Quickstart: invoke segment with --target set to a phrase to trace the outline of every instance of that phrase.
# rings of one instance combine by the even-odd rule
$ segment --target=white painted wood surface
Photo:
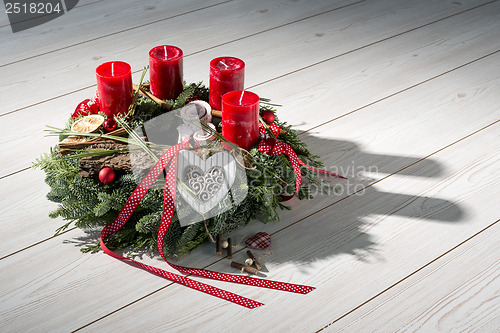
[[[500,112],[500,4],[496,1],[325,1],[185,1],[105,1],[86,1],[69,13],[40,27],[12,34],[5,15],[0,19],[1,69],[0,200],[0,318],[3,331],[218,331],[344,331],[498,331],[500,327],[498,224],[500,157]],[[50,237],[62,221],[49,219],[46,214],[56,206],[46,200],[42,172],[28,169],[32,161],[56,142],[43,136],[44,125],[61,125],[77,103],[95,92],[94,68],[101,62],[117,58],[130,62],[136,71],[147,64],[147,50],[159,43],[179,44],[185,51],[185,78],[189,81],[208,81],[208,60],[225,53],[241,57],[247,63],[246,85],[256,92],[284,105],[278,115],[304,132],[302,137],[330,168],[339,167],[349,178],[341,193],[305,201],[291,200],[292,210],[281,213],[281,221],[264,225],[257,221],[231,235],[236,238],[262,230],[272,234],[273,252],[264,259],[268,278],[314,285],[318,289],[305,296],[211,281],[209,283],[264,302],[265,306],[251,311],[164,280],[106,256],[82,254],[78,250],[88,236],[76,229],[55,237]],[[211,244],[205,244],[182,259],[182,264],[232,273],[229,262],[214,256]],[[158,258],[142,258],[146,262],[166,268]],[[363,168],[376,172],[350,174]],[[243,262],[244,250],[234,256]]]
[[[481,331],[494,332],[500,325],[497,299],[500,294],[498,280],[499,272],[498,245],[500,227],[498,219],[493,225],[476,236],[455,248],[406,279],[368,304],[332,325],[334,329],[338,327],[346,331],[395,331],[399,329],[409,330],[442,331],[458,331],[468,327],[475,328]],[[433,284],[427,283],[432,278]],[[449,272],[456,272],[452,276]]]

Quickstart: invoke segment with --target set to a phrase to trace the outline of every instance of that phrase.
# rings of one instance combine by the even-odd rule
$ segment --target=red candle
[[[243,90],[244,88],[244,75],[245,63],[240,59],[233,57],[219,57],[214,59],[210,63],[210,71],[209,94],[209,103],[212,108],[216,110],[221,110],[222,106],[222,96],[228,92]]]
[[[233,143],[243,148],[248,150],[258,143],[259,135],[259,95],[248,91],[233,91],[225,94],[222,98],[222,132],[223,136]]]
[[[181,49],[174,46],[165,45],[161,46],[158,46],[150,50],[149,54],[150,74],[150,89],[153,95],[163,100],[170,99],[176,99],[183,90],[183,53]]]
[[[131,72],[131,66],[127,63],[118,61],[104,63],[97,67],[96,71],[97,83],[97,88],[100,101],[100,110],[104,112],[110,118],[117,114],[126,114],[132,101],[133,94]]]

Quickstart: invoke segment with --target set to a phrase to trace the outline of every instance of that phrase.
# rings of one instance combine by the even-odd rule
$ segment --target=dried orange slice
[[[79,136],[69,136],[60,142],[60,144],[69,144],[85,142],[87,140],[83,137]]]
[[[83,118],[78,120],[72,125],[71,130],[75,132],[84,133],[90,133],[94,132],[100,128],[104,122],[104,117],[100,115],[88,115],[90,116],[86,116]]]

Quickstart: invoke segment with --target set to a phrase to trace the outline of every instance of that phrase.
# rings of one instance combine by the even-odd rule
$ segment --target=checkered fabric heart
[[[249,238],[245,241],[245,245],[253,249],[263,249],[268,248],[271,244],[271,240],[269,234],[268,234],[264,232],[260,232],[255,235],[254,236]]]

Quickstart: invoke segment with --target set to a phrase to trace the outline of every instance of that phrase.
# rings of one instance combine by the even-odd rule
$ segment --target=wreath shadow
[[[243,263],[247,257],[244,239],[258,232],[266,232],[271,235],[272,245],[270,250],[252,250],[256,257],[261,258],[260,262],[263,268],[259,276],[265,277],[268,270],[266,263],[278,264],[296,262],[300,270],[307,270],[308,264],[343,254],[355,256],[359,261],[374,260],[383,260],[379,254],[380,246],[369,231],[374,225],[383,223],[388,216],[397,215],[409,220],[417,218],[433,223],[458,223],[464,220],[464,211],[458,204],[444,199],[422,195],[411,195],[380,190],[377,182],[385,177],[397,172],[395,177],[408,176],[422,178],[437,178],[446,173],[442,166],[431,158],[376,154],[363,150],[361,146],[351,141],[324,139],[304,132],[301,137],[308,145],[312,152],[320,156],[327,169],[346,176],[347,180],[324,177],[337,187],[338,191],[327,194],[321,194],[310,200],[292,199],[286,203],[292,210],[280,212],[280,221],[271,221],[266,224],[259,221],[253,221],[228,235],[239,245],[235,247],[233,260],[215,255],[215,245],[209,242],[205,242],[191,252],[184,255],[178,260],[172,257],[172,262],[191,267],[206,267],[213,270],[213,264],[222,261],[227,261],[227,265],[218,265],[216,270],[231,273],[239,272],[230,266],[232,260]],[[95,242],[99,236],[99,231],[91,230],[82,236],[65,242],[81,247]],[[157,253],[139,252],[133,254],[132,258],[153,257],[158,260],[157,267],[165,267]],[[367,223],[367,216],[378,216]]]
[[[308,265],[329,258],[343,254],[355,256],[359,261],[376,260],[384,260],[380,255],[380,246],[370,233],[370,229],[379,224],[384,223],[388,216],[398,216],[406,219],[410,222],[416,219],[432,223],[459,223],[465,220],[465,212],[458,204],[448,200],[424,195],[411,195],[381,190],[378,181],[397,172],[398,181],[404,182],[404,175],[424,179],[437,179],[445,174],[444,167],[431,158],[377,154],[364,151],[361,146],[351,141],[324,139],[304,132],[301,137],[325,165],[326,169],[348,176],[348,180],[325,177],[341,191],[337,193],[318,195],[313,200],[299,200],[295,198],[286,203],[293,209],[279,213],[281,221],[265,223],[253,221],[229,235],[236,241],[253,235],[258,232],[266,232],[271,235],[272,245],[270,250],[251,250],[263,266],[260,276],[265,277],[268,270],[265,264],[299,263],[299,269],[307,270]],[[179,262],[183,265],[191,265],[206,266],[208,262],[200,263],[198,257],[211,258],[214,263],[222,258],[215,255],[215,244],[204,244],[192,252],[182,257]],[[243,244],[235,249],[235,253],[232,260],[242,263],[248,258]],[[229,273],[239,273],[230,266],[231,259],[224,258],[227,262],[227,266],[217,265],[217,270]],[[408,187],[402,189],[412,192]]]

